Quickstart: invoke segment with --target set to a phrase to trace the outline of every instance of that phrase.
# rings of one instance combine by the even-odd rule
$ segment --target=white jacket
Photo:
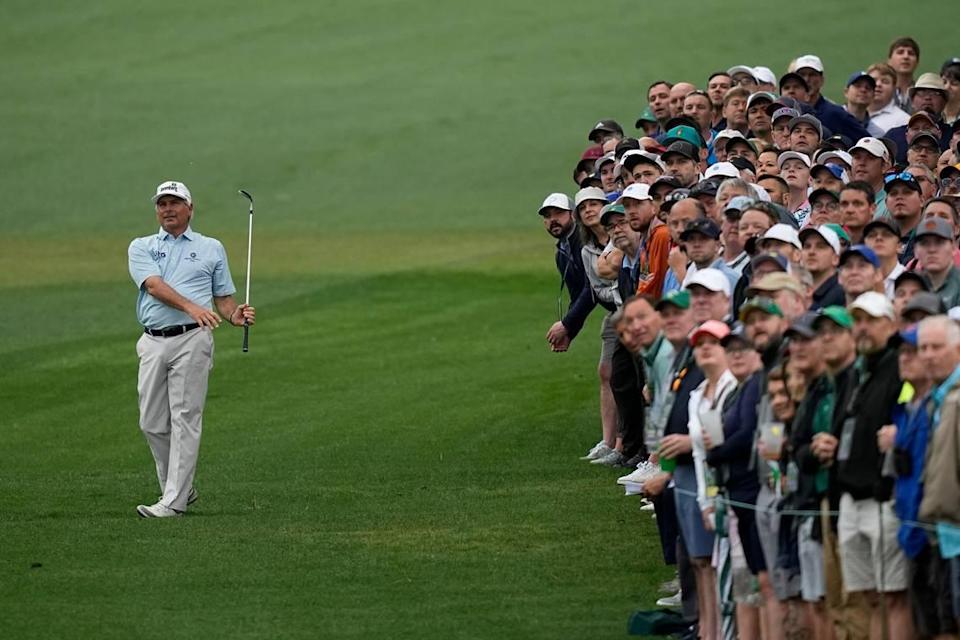
[[[714,391],[715,395],[712,400],[704,396],[708,381],[704,381],[690,393],[688,408],[688,429],[691,441],[697,484],[697,494],[699,507],[704,510],[712,505],[712,499],[707,496],[706,450],[703,437],[705,431],[709,432],[714,445],[723,443],[723,420],[722,411],[726,398],[738,387],[738,381],[728,368],[721,375]]]

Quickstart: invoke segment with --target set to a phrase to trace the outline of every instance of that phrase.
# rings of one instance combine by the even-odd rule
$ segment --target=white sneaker
[[[649,512],[655,512],[655,507],[652,502],[646,501],[640,506],[640,511]]]
[[[617,483],[621,485],[630,482],[642,484],[648,479],[654,476],[659,472],[656,466],[648,462],[645,461],[640,463],[635,471],[622,477],[618,478]]]
[[[625,496],[639,495],[643,495],[643,485],[631,482],[627,482],[622,484],[624,488],[625,492]]]
[[[166,506],[159,502],[151,506],[142,505],[138,505],[136,509],[139,516],[143,518],[154,518],[177,517],[182,516],[182,512],[177,511]]]
[[[590,461],[590,464],[601,464],[609,466],[616,466],[621,464],[626,459],[621,452],[611,449],[608,454]]]
[[[590,461],[606,456],[613,450],[604,442],[600,441],[584,456],[580,457],[580,459]]]
[[[678,608],[682,606],[682,591],[678,591],[673,595],[661,598],[656,601],[656,606],[671,608]]]

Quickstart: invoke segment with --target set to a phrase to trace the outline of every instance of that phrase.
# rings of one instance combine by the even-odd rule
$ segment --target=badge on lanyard
[[[837,460],[842,462],[847,461],[850,457],[856,421],[856,417],[852,416],[846,419],[843,424],[837,455]]]

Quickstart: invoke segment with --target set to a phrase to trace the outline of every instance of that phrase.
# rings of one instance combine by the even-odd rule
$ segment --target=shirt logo
[[[191,252],[189,255],[184,257],[184,260],[192,262],[195,262],[199,260],[199,259],[196,252]]]
[[[166,257],[167,256],[166,252],[161,252],[157,250],[151,250],[151,253],[152,257],[155,261],[159,261],[161,259]]]

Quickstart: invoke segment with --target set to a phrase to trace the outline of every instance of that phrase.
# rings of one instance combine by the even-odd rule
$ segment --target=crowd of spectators
[[[778,79],[769,68],[740,65],[710,74],[698,83],[654,81],[632,137],[614,120],[599,120],[587,131],[590,144],[572,171],[576,194],[551,193],[538,212],[556,242],[556,265],[569,298],[545,336],[552,351],[567,351],[591,312],[603,313],[598,365],[601,438],[583,458],[590,463],[632,469],[617,482],[655,516],[664,562],[676,566],[677,579],[658,605],[677,608],[686,623],[686,638],[957,638],[960,609],[960,234],[960,59],[947,60],[936,71],[920,73],[920,46],[908,36],[891,43],[886,60],[849,74],[842,99],[835,103],[822,94],[826,70],[818,55],[799,55]]]

